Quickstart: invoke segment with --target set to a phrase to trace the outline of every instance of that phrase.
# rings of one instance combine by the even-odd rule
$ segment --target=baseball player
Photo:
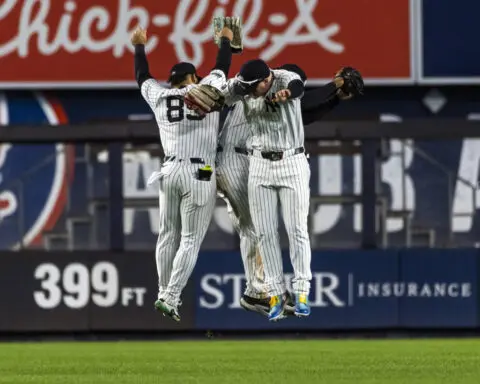
[[[171,68],[169,80],[171,89],[162,87],[150,74],[144,46],[147,40],[146,30],[138,29],[133,34],[131,42],[135,47],[135,75],[143,97],[154,113],[159,129],[165,155],[161,170],[153,174],[148,183],[159,182],[159,203],[160,207],[159,232],[156,248],[156,260],[159,283],[158,299],[155,303],[155,308],[176,321],[180,321],[178,307],[180,303],[180,296],[195,266],[199,250],[212,217],[216,200],[216,189],[215,172],[213,168],[216,155],[219,120],[219,112],[214,112],[207,115],[195,113],[185,107],[185,94],[200,80],[194,65],[187,63],[178,63]],[[230,68],[232,53],[231,41],[233,36],[232,30],[224,27],[220,33],[221,41],[214,70],[199,82],[220,88],[225,82]]]
[[[311,270],[310,266],[311,254],[307,223],[309,203],[309,188],[310,170],[303,145],[304,137],[300,98],[304,92],[304,84],[298,75],[284,70],[271,70],[263,60],[252,60],[243,65],[234,82],[226,86],[225,93],[228,104],[238,99],[242,101],[246,118],[252,131],[252,155],[250,159],[248,188],[249,204],[265,272],[265,279],[270,298],[269,320],[275,321],[284,317],[286,294],[280,245],[278,237],[278,222],[277,209],[279,200],[290,244],[290,255],[294,271],[293,286],[295,298],[295,316],[308,316],[310,312],[308,296],[310,290]]]
[[[245,115],[243,103],[239,100],[230,107],[219,137],[219,152],[217,156],[217,187],[227,202],[228,212],[234,227],[240,237],[240,246],[246,279],[246,289],[240,301],[241,306],[245,309],[267,315],[269,311],[269,298],[265,290],[263,275],[263,267],[256,243],[255,231],[249,209],[248,192],[248,174],[249,162],[248,155],[250,148],[248,141],[250,136],[249,125]],[[340,99],[344,99],[340,88],[344,80],[339,78],[323,87],[313,90],[307,91],[302,99],[302,115],[307,115],[307,120],[312,121],[320,118],[331,109],[338,105]],[[298,74],[305,85],[306,76],[304,71],[295,64],[286,64],[277,69],[285,69]],[[285,307],[285,312],[293,315],[294,309],[289,295]],[[303,103],[308,111],[303,111]]]
[[[275,321],[283,317],[286,298],[286,288],[284,279],[280,243],[278,236],[278,202],[279,200],[290,245],[290,255],[294,273],[293,288],[295,299],[295,316],[307,316],[311,313],[308,298],[310,289],[311,271],[311,253],[307,222],[310,193],[309,188],[310,170],[303,145],[304,141],[303,123],[301,114],[300,99],[304,92],[304,84],[297,74],[283,70],[271,70],[263,60],[251,60],[243,65],[234,85],[227,88],[226,97],[234,99],[240,97],[244,107],[245,116],[252,130],[252,154],[250,159],[248,188],[249,204],[265,272],[265,281],[270,298],[269,320]]]
[[[218,194],[226,200],[228,212],[234,227],[240,238],[240,247],[246,280],[246,288],[239,304],[247,310],[263,312],[268,308],[269,297],[265,289],[263,274],[263,268],[260,256],[257,251],[256,236],[249,208],[248,195],[248,176],[249,160],[248,155],[249,147],[247,143],[249,136],[248,122],[245,118],[244,109],[241,102],[237,102],[230,107],[222,128],[219,139],[216,169]]]

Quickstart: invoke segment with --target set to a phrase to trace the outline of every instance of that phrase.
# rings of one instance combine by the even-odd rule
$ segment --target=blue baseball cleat
[[[301,295],[296,295],[295,310],[294,314],[298,317],[306,317],[310,315],[311,311],[309,303],[308,296],[304,294],[299,294]]]
[[[270,310],[268,316],[269,321],[277,321],[284,318],[285,304],[285,297],[282,295],[278,295],[276,296],[272,296],[270,299]]]

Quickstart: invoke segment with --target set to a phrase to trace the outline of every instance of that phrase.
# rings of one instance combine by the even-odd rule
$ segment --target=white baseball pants
[[[156,248],[156,262],[159,281],[159,292],[158,297],[173,305],[178,305],[182,291],[185,287],[192,273],[197,260],[200,247],[208,229],[213,213],[216,201],[216,189],[215,172],[212,176],[210,181],[201,181],[196,178],[197,170],[203,165],[184,162],[167,162],[162,166],[158,178],[160,184],[159,197],[159,233]]]
[[[308,219],[310,195],[309,183],[310,179],[310,169],[306,155],[302,153],[286,157],[280,160],[274,161],[262,158],[260,153],[254,150],[254,155],[250,157],[250,169],[248,187],[251,214],[256,232],[260,254],[263,260],[267,290],[271,296],[283,294],[286,290],[283,271],[282,258],[278,227],[278,201],[280,201],[281,210],[289,240],[290,250],[290,257],[294,274],[292,285],[295,294],[308,294],[310,290],[311,272],[311,251],[308,230]]]
[[[256,237],[249,206],[248,189],[249,159],[247,155],[242,154],[235,152],[233,148],[224,148],[223,152],[218,153],[216,173],[217,177],[217,188],[226,198],[229,216],[236,231],[239,235],[240,239],[240,249],[245,272],[246,282],[245,294],[251,297],[260,299],[268,296],[265,289],[263,265],[256,242]]]

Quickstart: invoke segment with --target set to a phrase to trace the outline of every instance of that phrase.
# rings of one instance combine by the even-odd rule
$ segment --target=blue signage
[[[275,329],[368,329],[408,327],[425,328],[474,327],[477,323],[477,259],[479,255],[476,250],[420,250],[392,251],[358,251],[339,251],[315,252],[312,256],[313,281],[311,295],[312,315],[307,319],[289,318],[273,324],[259,314],[248,312],[240,308],[239,301],[244,289],[244,279],[239,252],[220,253],[202,253],[194,274],[196,313],[196,329],[234,330]],[[288,255],[284,255],[287,278],[291,279],[291,269]]]

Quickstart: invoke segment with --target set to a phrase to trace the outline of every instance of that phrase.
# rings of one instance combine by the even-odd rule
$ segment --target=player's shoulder
[[[152,78],[145,80],[142,84],[140,89],[142,94],[147,94],[148,92],[152,92],[152,90],[159,91],[157,90],[162,90],[165,88],[155,79]]]
[[[167,98],[171,96],[183,96],[191,89],[190,85],[185,87],[179,88],[174,88],[167,86],[162,85],[160,82],[154,79],[148,79],[142,84],[141,91],[142,95],[152,103],[156,105],[160,103],[162,99]]]
[[[224,72],[220,70],[216,69],[214,69],[205,77],[201,79],[200,84],[206,84],[214,86],[219,87],[225,84],[226,80],[227,80]]]
[[[300,79],[300,76],[294,72],[282,69],[276,69],[272,70],[274,77],[274,79],[285,80],[289,80]]]
[[[162,88],[165,88],[159,81],[153,78],[148,78],[150,79],[146,79],[142,84],[142,86],[154,86]]]
[[[166,97],[171,96],[179,96],[179,97],[183,96],[195,86],[194,84],[190,84],[179,88],[169,88],[165,89],[164,93]]]
[[[234,89],[236,83],[234,78],[229,78],[231,79],[226,79],[226,81],[222,83],[219,87],[220,90],[223,91],[228,91]]]
[[[214,69],[209,73],[209,77],[210,76],[218,78],[222,78],[226,80],[226,77],[224,71],[218,69]]]

